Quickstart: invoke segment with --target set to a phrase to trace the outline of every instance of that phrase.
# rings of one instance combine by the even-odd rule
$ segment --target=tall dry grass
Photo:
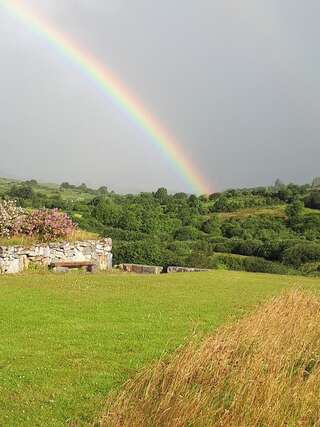
[[[101,426],[114,427],[129,427],[166,426],[174,427],[209,426],[247,427],[260,426],[320,426],[320,301],[318,297],[300,292],[296,292],[276,298],[253,314],[233,325],[222,328],[199,344],[191,343],[167,361],[162,361],[128,382],[117,396],[111,396],[107,403],[107,410],[101,422]]]
[[[48,243],[48,239],[44,239],[43,237],[39,236],[18,235],[11,237],[0,237],[0,246],[20,246],[29,247],[33,245],[39,244]],[[73,243],[77,241],[88,240],[97,240],[101,237],[95,233],[94,233],[79,229],[76,229],[71,235],[64,237],[54,239],[49,242],[67,241],[68,242]]]

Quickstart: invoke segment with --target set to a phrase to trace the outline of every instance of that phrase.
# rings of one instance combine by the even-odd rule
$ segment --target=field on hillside
[[[84,191],[79,188],[70,188],[62,189],[59,184],[47,183],[39,183],[33,187],[36,194],[41,194],[47,197],[61,197],[61,200],[78,202],[79,201],[89,201],[95,196],[85,191]],[[0,178],[0,195],[2,195],[9,191],[13,185],[23,185],[23,181],[16,180],[3,178]]]
[[[239,317],[259,303],[285,290],[300,288],[315,290],[320,289],[320,279],[220,271],[210,273],[146,276],[119,274],[105,274],[89,275],[71,272],[67,275],[41,274],[28,274],[12,277],[0,277],[0,320],[1,324],[0,349],[0,425],[11,426],[21,425],[26,426],[62,426],[72,422],[82,425],[88,425],[102,414],[107,395],[145,365],[184,344],[189,337],[195,333],[202,335],[231,319]]]

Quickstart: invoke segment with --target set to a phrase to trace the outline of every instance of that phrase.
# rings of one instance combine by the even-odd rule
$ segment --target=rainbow
[[[205,182],[202,176],[190,161],[177,142],[160,124],[141,103],[105,66],[101,64],[87,52],[82,49],[65,34],[58,29],[54,27],[41,16],[29,8],[25,7],[20,1],[14,0],[0,0],[0,5],[3,5],[11,13],[35,32],[45,38],[49,44],[66,57],[70,59],[79,66],[86,76],[96,83],[97,86],[106,94],[128,115],[130,119],[148,135],[149,135],[151,143],[158,147],[161,151],[169,160],[185,181],[192,192],[210,194],[210,188]]]

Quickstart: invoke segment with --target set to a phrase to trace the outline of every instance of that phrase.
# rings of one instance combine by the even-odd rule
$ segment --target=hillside
[[[310,185],[278,184],[274,186],[242,189],[233,189],[205,196],[188,195],[184,193],[171,194],[163,187],[154,192],[122,195],[109,191],[107,187],[92,190],[84,184],[77,186],[66,183],[60,185],[50,184],[40,184],[33,180],[23,182],[0,179],[0,197],[17,200],[18,204],[26,208],[58,208],[67,212],[81,229],[113,238],[115,263],[129,262],[162,265],[184,265],[193,267],[216,268],[287,274],[286,273],[320,274],[320,190]]]
[[[32,187],[35,197],[35,198],[52,199],[58,201],[60,198],[64,201],[86,201],[92,199],[96,193],[93,191],[87,190],[83,187],[79,186],[78,187],[74,186],[69,188],[62,188],[60,185],[51,183],[39,183],[34,180],[23,181],[19,180],[15,180],[4,178],[0,178],[0,195],[4,195],[10,193],[10,191],[14,191],[15,188],[22,188],[26,189]],[[28,191],[25,191],[25,195],[28,195]],[[19,191],[17,192],[18,196],[19,196]],[[23,197],[23,192],[21,194]]]

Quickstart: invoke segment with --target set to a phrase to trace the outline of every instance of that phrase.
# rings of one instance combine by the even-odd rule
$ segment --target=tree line
[[[320,274],[320,198],[319,181],[316,177],[311,185],[282,184],[278,179],[273,186],[239,189],[231,189],[206,196],[197,196],[184,193],[171,194],[163,187],[154,192],[121,195],[109,190],[106,186],[91,190],[84,184],[76,186],[64,182],[52,194],[34,180],[12,185],[1,197],[17,200],[20,206],[27,208],[58,208],[67,212],[81,228],[113,238],[115,263],[132,262],[165,265],[184,265],[197,267],[237,269],[241,270],[286,273],[302,272],[308,274]],[[79,198],[71,199],[65,196],[69,190],[79,194]]]

